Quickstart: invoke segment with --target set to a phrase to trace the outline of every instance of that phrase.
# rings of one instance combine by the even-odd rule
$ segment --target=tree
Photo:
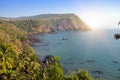
[[[12,46],[11,44],[7,43],[0,43],[0,53],[1,57],[2,57],[0,61],[1,61],[2,69],[4,73],[7,73],[7,69],[12,69],[13,59],[14,56],[12,55],[15,55],[15,51]]]
[[[11,45],[13,44],[5,43],[0,43],[0,68],[1,66],[0,71],[0,79],[4,80],[5,79],[6,80],[8,77],[9,76],[15,71],[11,69],[13,69],[14,61],[14,57],[16,57],[15,54],[16,53],[13,46]]]
[[[80,80],[93,80],[93,79],[90,75],[87,70],[78,70],[77,72],[77,76],[79,79]]]
[[[64,74],[63,73],[62,67],[60,63],[59,62],[59,57],[55,56],[56,57],[50,56],[45,57],[48,59],[45,59],[46,63],[45,61],[46,65],[46,68],[47,66],[46,71],[46,80],[49,80],[47,79],[52,80],[62,80]]]

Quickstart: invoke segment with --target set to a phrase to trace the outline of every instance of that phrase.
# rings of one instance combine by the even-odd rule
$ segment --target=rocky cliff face
[[[51,33],[59,31],[85,31],[90,30],[90,27],[83,22],[77,15],[73,14],[44,14],[40,15],[27,17],[11,18],[4,18],[4,20],[6,20],[11,23],[12,23],[18,27],[19,28],[26,31],[31,32],[35,34],[41,33],[45,34],[43,33]]]

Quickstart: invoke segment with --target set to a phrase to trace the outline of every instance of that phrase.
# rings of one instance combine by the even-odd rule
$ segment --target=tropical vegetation
[[[62,66],[60,62],[59,61],[59,57],[55,56],[50,56],[52,55],[46,56],[44,60],[39,59],[32,48],[30,47],[29,42],[27,38],[27,35],[32,32],[30,28],[27,28],[30,27],[30,25],[35,27],[38,24],[31,24],[35,22],[30,21],[30,22],[26,20],[18,21],[18,23],[15,19],[15,22],[6,20],[0,20],[0,80],[94,80],[86,70],[80,70],[76,71],[69,75],[65,75],[63,72]],[[27,26],[29,26],[25,29],[25,25]],[[24,26],[19,26],[18,24],[22,25]]]

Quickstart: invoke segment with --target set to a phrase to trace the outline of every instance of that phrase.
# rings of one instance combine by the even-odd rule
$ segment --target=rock
[[[116,40],[120,38],[120,34],[114,34],[114,37]]]
[[[49,44],[45,42],[44,42],[40,45],[43,46],[48,46]]]
[[[114,61],[112,62],[118,64],[120,62],[116,61]]]
[[[49,56],[46,56],[43,62],[44,64],[48,65],[53,62],[53,56],[51,55],[47,55]]]
[[[80,64],[85,64],[83,62]]]
[[[62,42],[57,43],[60,45],[61,43]]]
[[[75,64],[72,62],[70,62],[70,64]]]
[[[88,60],[86,61],[90,63],[95,62],[94,60]]]
[[[94,70],[96,71],[92,71],[92,73],[104,74],[103,72],[99,70]]]
[[[120,76],[117,78],[120,79]]]
[[[42,42],[43,40],[36,38],[34,36],[29,34],[28,36],[27,34],[27,41],[31,43],[32,44],[33,43]]]
[[[62,40],[68,40],[68,38],[62,38]]]
[[[117,70],[120,71],[120,69]]]
[[[100,74],[105,74],[101,71],[95,71]]]

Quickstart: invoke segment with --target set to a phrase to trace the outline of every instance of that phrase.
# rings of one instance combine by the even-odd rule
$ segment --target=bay
[[[120,74],[119,68],[120,70],[120,40],[116,40],[114,39],[114,35],[116,32],[116,30],[110,29],[106,30],[98,30],[78,32],[68,32],[70,31],[64,32],[59,32],[56,34],[52,34],[40,35],[34,36],[36,37],[45,40],[41,43],[37,43],[33,44],[36,46],[32,46],[39,58],[43,58],[47,55],[51,55],[58,56],[60,57],[60,61],[63,65],[64,70],[66,74],[68,74],[78,69],[87,69],[92,76],[95,77],[100,77],[104,79],[102,80],[119,80]]]

